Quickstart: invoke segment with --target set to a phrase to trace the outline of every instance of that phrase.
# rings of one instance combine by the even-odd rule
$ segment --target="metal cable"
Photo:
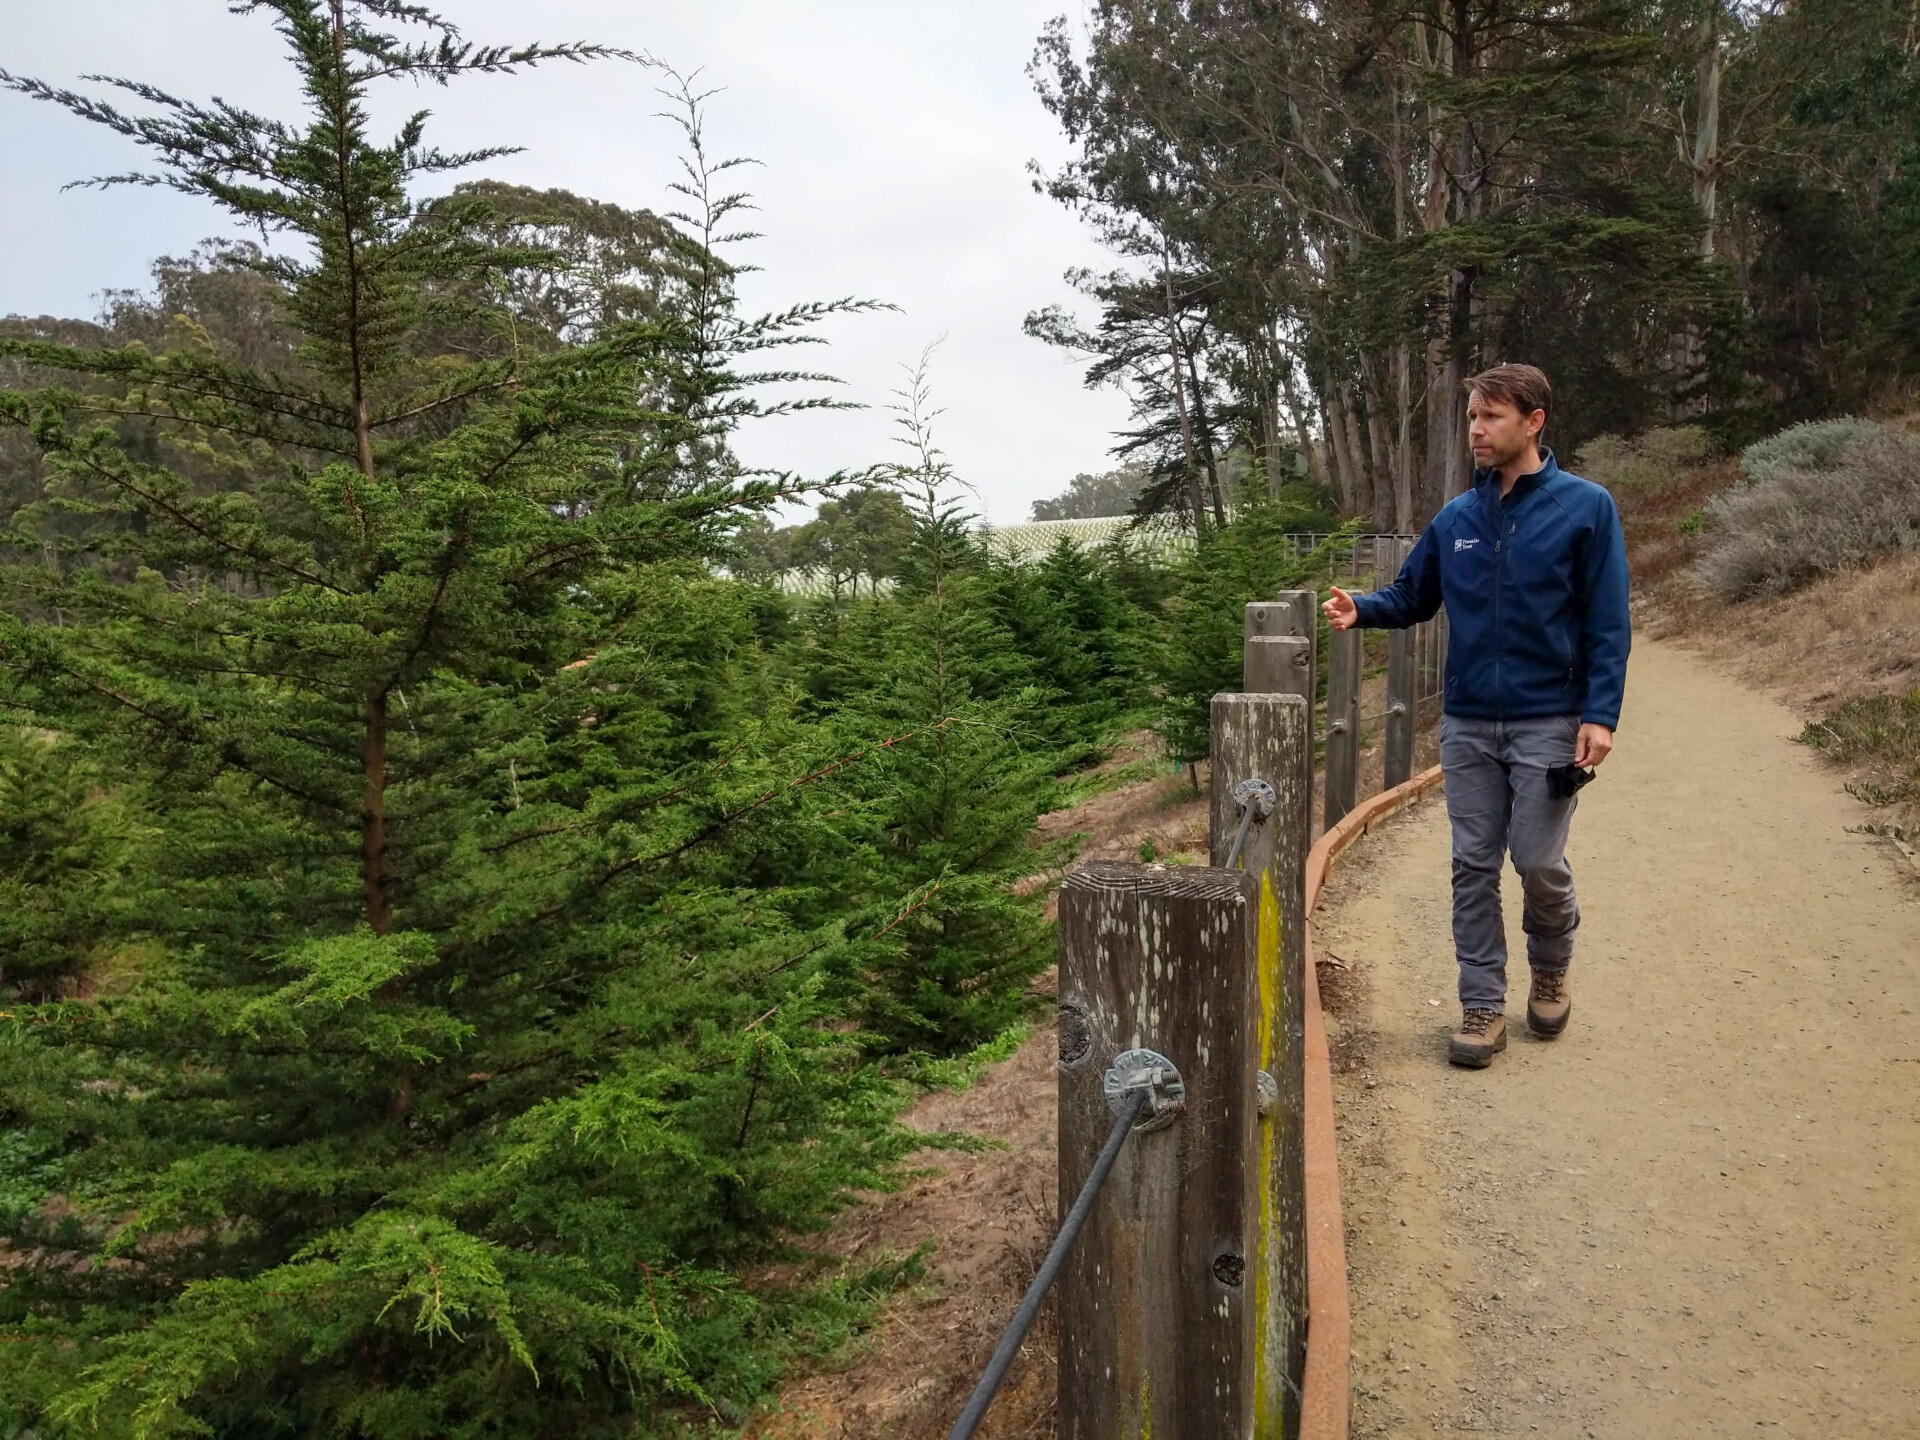
[[[1135,1090],[1121,1110],[1089,1175],[992,1356],[983,1375],[950,1432],[948,1440],[971,1440],[1005,1377],[1007,1371],[1088,1214],[1140,1112],[1150,1099],[1148,1088]]]
[[[1230,870],[1237,867],[1249,829],[1255,817],[1252,803],[1242,802],[1238,829],[1223,867]]]

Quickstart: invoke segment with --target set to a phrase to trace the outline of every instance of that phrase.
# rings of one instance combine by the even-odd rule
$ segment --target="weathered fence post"
[[[1261,876],[1258,1065],[1272,1077],[1275,1094],[1260,1131],[1261,1196],[1253,1243],[1256,1284],[1256,1404],[1254,1434],[1260,1440],[1295,1434],[1305,1350],[1306,1278],[1304,1191],[1304,1132],[1305,864],[1311,832],[1311,708],[1300,695],[1224,694],[1212,700],[1210,831],[1213,860],[1223,862],[1239,827],[1234,791],[1244,780],[1263,779],[1274,788],[1272,814],[1249,830],[1239,860],[1249,874]]]
[[[1307,703],[1309,743],[1299,755],[1304,784],[1311,793],[1313,770],[1312,738],[1318,674],[1317,655],[1316,593],[1304,590],[1281,591],[1276,602],[1253,602],[1246,606],[1243,690],[1249,694],[1288,694],[1301,696]]]
[[[1318,678],[1318,654],[1317,593],[1312,589],[1280,590],[1276,601],[1286,611],[1288,618],[1285,633],[1306,638],[1311,644],[1310,674]],[[1310,700],[1315,697],[1311,688],[1307,693]]]
[[[1357,628],[1333,633],[1330,643],[1323,822],[1328,828],[1348,813],[1356,803],[1360,728],[1360,688],[1362,665],[1362,632]]]
[[[1387,680],[1387,707],[1384,764],[1384,787],[1390,789],[1410,779],[1418,693],[1413,629],[1395,629],[1390,632]]]
[[[1248,603],[1244,612],[1243,686],[1246,693],[1275,693],[1298,694],[1311,699],[1314,690],[1313,641],[1298,634],[1293,606],[1283,600]]]
[[[1260,1186],[1256,1074],[1261,893],[1257,873],[1093,861],[1067,877],[1060,894],[1061,975],[1058,1174],[1063,1215],[1086,1178],[1115,1119],[1102,1080],[1119,1052],[1145,1048],[1163,1054],[1180,1072],[1186,1108],[1162,1128],[1144,1128],[1130,1137],[1059,1279],[1058,1434],[1065,1440],[1150,1436],[1157,1440],[1238,1440],[1251,1434],[1255,1410],[1254,1343],[1259,1285],[1248,1247],[1257,1227]]]

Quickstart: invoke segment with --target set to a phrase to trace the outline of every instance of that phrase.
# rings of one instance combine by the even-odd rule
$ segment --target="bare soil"
[[[889,1301],[867,1341],[845,1359],[845,1369],[803,1378],[787,1386],[777,1407],[746,1431],[760,1440],[933,1440],[946,1435],[1046,1249],[1055,1225],[1055,1030],[1050,1025],[964,1092],[939,1092],[922,1099],[904,1118],[923,1131],[960,1130],[990,1139],[995,1147],[973,1154],[931,1149],[913,1157],[922,1172],[901,1191],[877,1197],[847,1213],[813,1248],[868,1260],[932,1245],[926,1281]],[[1031,1332],[980,1435],[1005,1440],[1053,1436],[1055,1328],[1047,1313]]]
[[[1920,1437],[1920,886],[1884,842],[1848,831],[1863,812],[1795,737],[1800,717],[1667,643],[1641,644],[1634,658],[1619,749],[1582,800],[1571,846],[1585,911],[1569,1032],[1549,1044],[1527,1035],[1516,887],[1509,881],[1511,1047],[1485,1072],[1445,1064],[1445,1036],[1457,1021],[1448,915],[1448,833],[1442,806],[1423,807],[1343,860],[1321,909],[1320,946],[1343,963],[1332,1024],[1355,1324],[1355,1436],[1429,1437],[1492,1432],[1565,1437]]]

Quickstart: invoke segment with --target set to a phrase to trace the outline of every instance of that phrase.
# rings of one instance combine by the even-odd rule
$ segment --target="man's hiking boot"
[[[1452,1064],[1474,1068],[1486,1068],[1491,1065],[1494,1055],[1505,1049],[1507,1044],[1506,1021],[1503,1013],[1491,1009],[1467,1008],[1464,1013],[1461,1029],[1450,1040],[1449,1058]]]
[[[1555,1038],[1566,1028],[1570,1015],[1571,1004],[1567,972],[1562,970],[1553,972],[1533,971],[1527,1010],[1528,1025],[1532,1033],[1543,1039]]]

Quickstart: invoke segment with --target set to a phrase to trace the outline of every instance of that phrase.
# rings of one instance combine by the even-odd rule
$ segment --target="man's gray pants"
[[[1509,853],[1523,885],[1523,923],[1530,967],[1537,972],[1565,971],[1571,961],[1579,913],[1565,847],[1577,799],[1554,799],[1548,791],[1546,768],[1572,762],[1580,721],[1574,715],[1499,721],[1442,715],[1441,756],[1452,837],[1453,932],[1459,968],[1459,998],[1463,1008],[1505,1009],[1507,951],[1500,892],[1502,862]]]

